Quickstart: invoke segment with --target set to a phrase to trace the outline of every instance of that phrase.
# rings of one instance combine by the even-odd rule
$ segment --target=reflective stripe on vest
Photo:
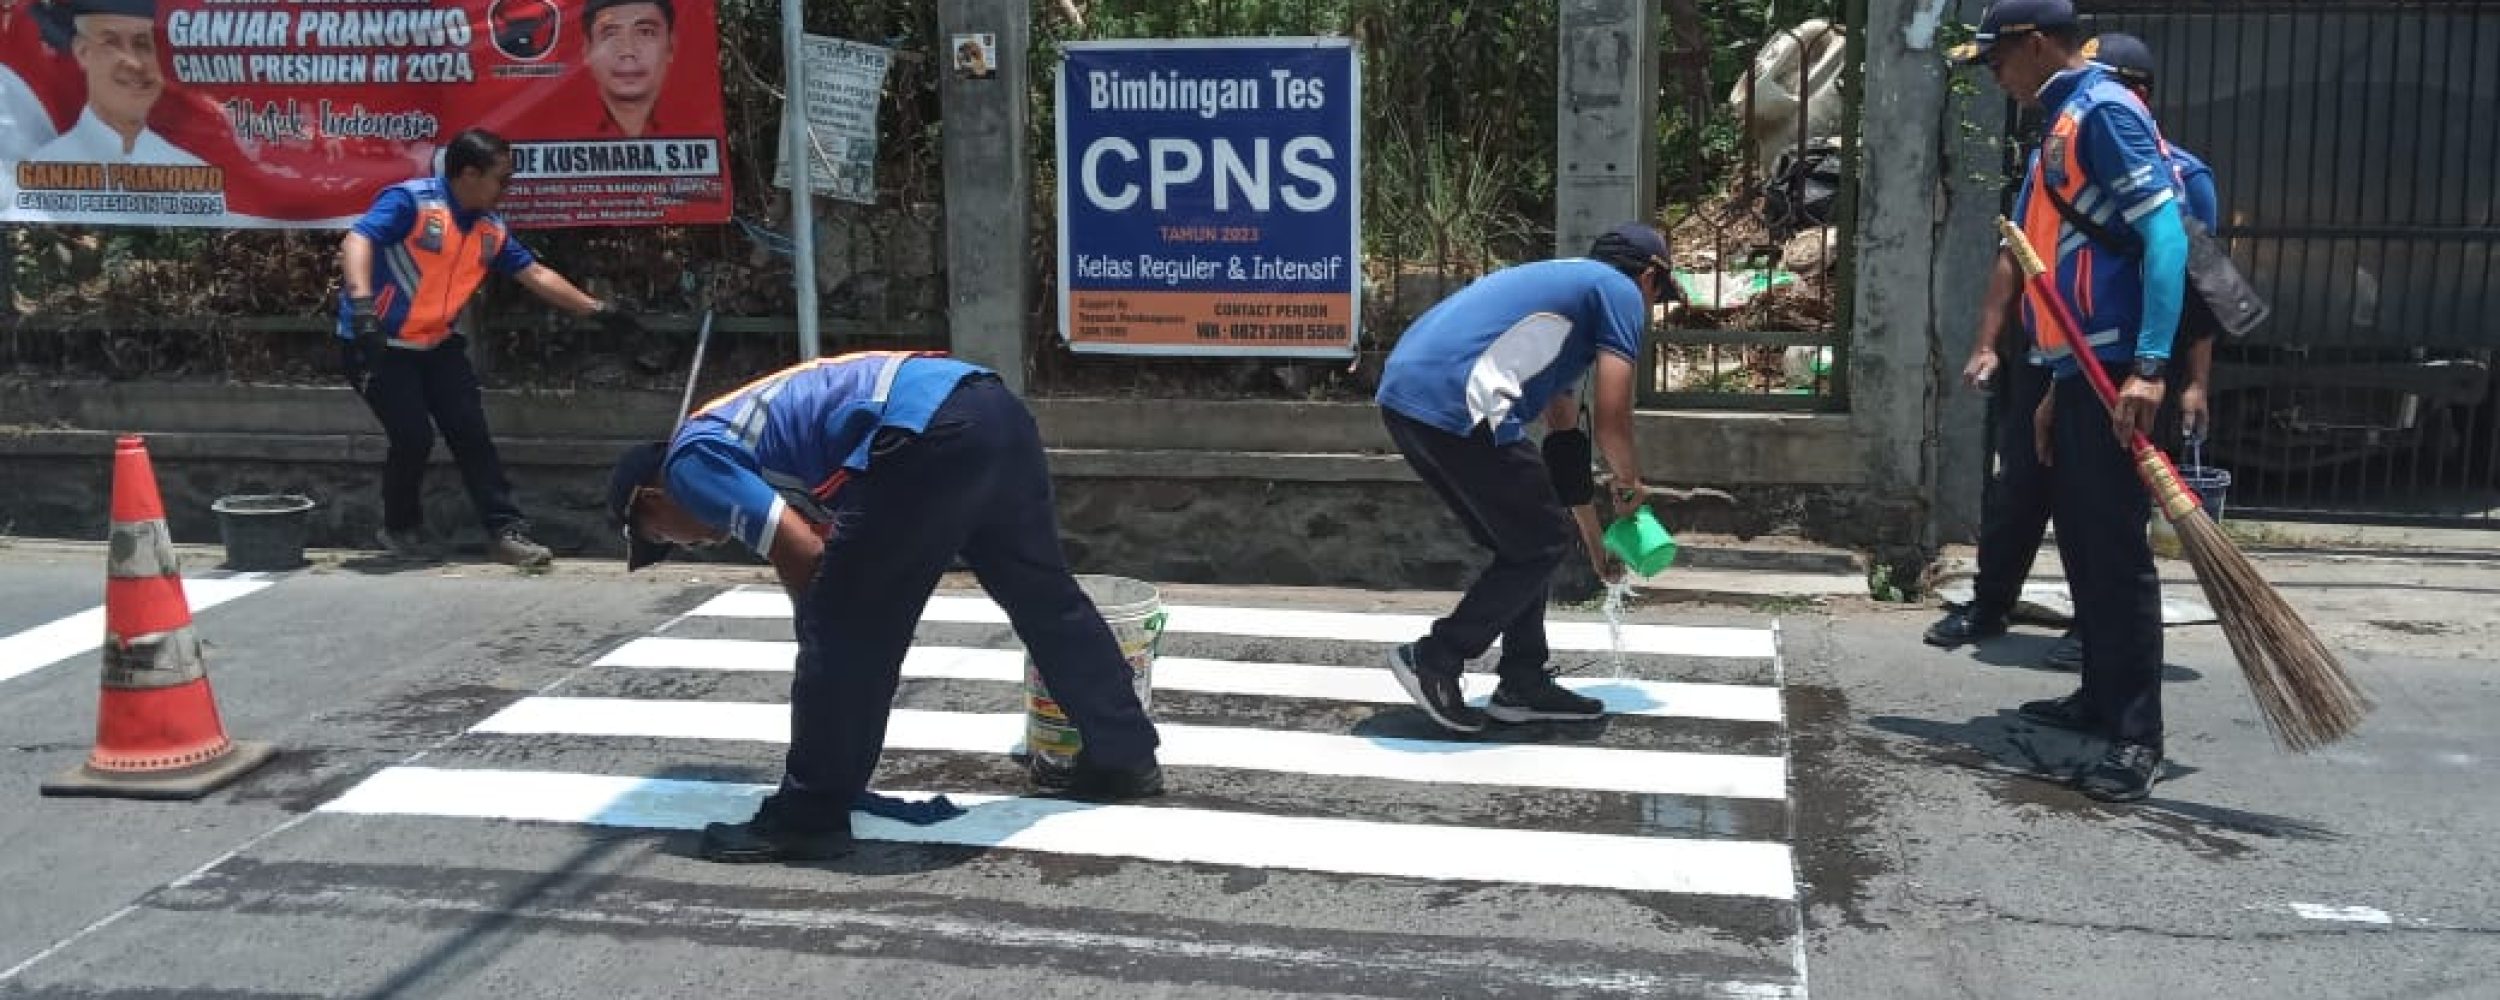
[[[752,452],[759,448],[772,404],[797,376],[818,368],[876,359],[883,359],[867,402],[882,407],[889,399],[904,363],[914,358],[947,356],[945,351],[875,351],[815,359],[785,368],[707,402],[688,418],[707,415],[720,408],[737,404],[741,408],[723,417],[735,441]],[[850,470],[838,467],[823,483],[810,484],[783,473],[759,467],[761,478],[782,497],[788,505],[822,532],[832,528],[832,515],[828,505],[847,479]]]
[[[405,298],[407,310],[389,339],[393,346],[430,348],[447,339],[460,312],[482,283],[509,236],[501,220],[482,215],[467,232],[457,225],[451,205],[442,198],[420,195],[408,238],[379,252],[379,260],[391,284],[377,298],[377,308],[387,311],[396,298]]]
[[[2071,284],[2057,277],[2064,260],[2082,251],[2090,237],[2067,223],[2047,194],[2052,188],[2081,214],[2113,229],[2123,226],[2113,199],[2105,199],[2100,187],[2088,183],[2079,147],[2083,111],[2070,107],[2059,113],[2040,149],[2023,217],[2026,240],[2050,269],[2052,284],[2081,318],[2091,316],[2093,274],[2089,256],[2079,260]],[[2036,308],[2027,296],[2022,300],[2034,337],[2033,359],[2058,358],[2072,352],[2064,331],[2036,316]],[[2184,191],[2184,179],[2156,122],[2132,92],[2121,90],[2122,98],[2152,125],[2158,149],[2173,178],[2174,190]],[[2086,339],[2092,348],[2106,347],[2123,339],[2129,331],[2110,329],[2089,333]]]

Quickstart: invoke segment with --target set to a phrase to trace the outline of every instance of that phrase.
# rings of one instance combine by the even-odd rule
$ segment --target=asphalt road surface
[[[1558,629],[1556,665],[1618,710],[1602,724],[1505,727],[1475,739],[1448,739],[1404,702],[1380,663],[1447,595],[1171,587],[1153,698],[1173,794],[1138,806],[1092,807],[1027,795],[1015,755],[1023,733],[1022,662],[1011,630],[978,591],[949,591],[922,622],[877,785],[906,798],[944,792],[966,814],[931,826],[863,820],[858,854],[819,866],[719,866],[692,858],[696,828],[746,816],[780,769],[790,654],[786,601],[749,571],[695,566],[633,576],[571,563],[544,577],[477,565],[399,572],[339,565],[246,580],[196,568],[190,589],[227,731],[280,745],[276,762],[196,804],[39,798],[35,785],[83,760],[94,734],[103,556],[91,547],[0,550],[0,997],[1174,996],[1589,997],[2500,997],[2488,752],[2493,675],[2474,655],[2355,655],[2382,708],[2362,738],[2308,759],[2272,751],[2212,630],[2174,632],[2173,778],[2143,807],[2095,807],[2042,775],[2089,753],[1995,711],[2074,681],[2019,666],[2045,636],[1949,655],[1917,645],[1925,615],[1864,609],[1835,614],[1672,606],[1639,609],[1618,678],[1594,614]]]

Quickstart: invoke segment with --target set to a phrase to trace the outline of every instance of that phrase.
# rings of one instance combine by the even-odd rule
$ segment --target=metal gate
[[[2270,324],[2217,352],[2209,462],[2235,473],[2229,506],[2234,517],[2500,528],[2500,381],[2493,372],[2500,355],[2500,279],[2500,80],[2500,1],[2100,0],[2081,5],[2095,31],[2124,31],[2146,39],[2161,63],[2152,103],[2167,136],[2213,163],[2232,255],[2276,306]]]

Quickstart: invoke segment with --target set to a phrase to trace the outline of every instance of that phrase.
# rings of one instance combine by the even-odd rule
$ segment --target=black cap
[[[68,0],[67,7],[72,17],[97,14],[126,16],[153,20],[157,14],[157,0]]]
[[[1660,231],[1648,225],[1635,222],[1620,224],[1594,241],[1587,256],[1635,276],[1651,268],[1666,270],[1671,268],[1669,242]]]
[[[648,540],[637,532],[629,516],[632,503],[641,488],[656,485],[668,446],[662,442],[647,442],[629,447],[618,459],[613,471],[607,498],[608,510],[613,520],[623,528],[628,547],[627,566],[629,572],[665,560],[677,548],[672,544]]]
[[[2152,85],[2156,67],[2153,53],[2148,44],[2138,37],[2129,34],[2112,32],[2100,35],[2087,42],[2083,50],[2084,57],[2105,66],[2126,83],[2148,87]]]
[[[1998,42],[2025,34],[2053,28],[2070,28],[2080,24],[2073,3],[2068,0],[1999,0],[1987,9],[1973,41],[1955,47],[1949,55],[1954,63],[1965,65],[1981,62]]]

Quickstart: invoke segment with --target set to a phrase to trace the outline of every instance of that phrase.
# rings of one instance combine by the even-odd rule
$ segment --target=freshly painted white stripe
[[[35,671],[79,654],[99,650],[104,638],[105,610],[100,605],[0,639],[0,682]],[[271,581],[252,576],[184,578],[183,587],[187,603],[194,614],[255,592],[270,586]]]
[[[1429,631],[1433,618],[1421,615],[1177,605],[1168,607],[1167,631],[1280,638],[1400,643],[1412,641]],[[1634,624],[1623,627],[1625,652],[1641,654],[1766,659],[1773,655],[1768,631],[1762,629]],[[721,593],[689,613],[693,617],[788,618],[791,612],[788,597],[780,590],[768,588],[742,588]],[[1004,610],[985,597],[943,595],[931,598],[922,620],[954,624],[1008,624]],[[1548,621],[1548,639],[1552,649],[1587,652],[1611,650],[1607,626],[1601,622]]]
[[[1281,697],[1377,704],[1405,704],[1408,698],[1386,669],[1172,657],[1157,658],[1152,680],[1155,688],[1215,694]],[[1688,683],[1622,679],[1561,677],[1558,682],[1589,697],[1600,698],[1610,714],[1776,723],[1783,719],[1779,691],[1775,686]],[[785,641],[648,637],[633,640],[598,660],[594,666],[658,669],[785,672],[793,669],[797,644]],[[907,678],[1022,682],[1025,656],[1020,650],[925,646],[908,651],[902,673]],[[1462,679],[1471,698],[1482,704],[1499,680],[1488,674],[1470,673]]]
[[[1581,746],[1475,743],[1159,723],[1158,761],[1167,766],[1206,767],[1407,781],[1778,800],[1785,797],[1785,760],[1781,757],[1650,751]],[[789,705],[775,703],[589,698],[529,697],[480,722],[471,732],[503,734],[788,741]],[[1008,754],[1022,751],[1026,719],[1021,713],[967,713],[896,708],[890,715],[885,746],[899,750]]]
[[[2385,911],[2376,908],[2363,906],[2346,906],[2295,902],[2288,905],[2296,914],[2307,919],[2325,921],[2363,923],[2377,925],[2393,925],[2392,916]]]
[[[853,833],[863,839],[1422,879],[1577,886],[1638,891],[1791,899],[1790,850],[1781,844],[1401,824],[947,793],[968,814],[942,823],[919,827],[856,812]],[[389,767],[319,809],[328,813],[454,817],[681,830],[746,819],[771,786],[563,773]],[[915,799],[932,793],[899,792]]]

